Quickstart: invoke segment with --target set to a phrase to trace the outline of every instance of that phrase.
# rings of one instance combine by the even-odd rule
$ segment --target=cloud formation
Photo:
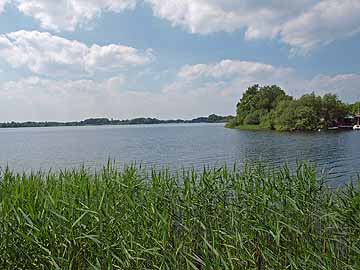
[[[114,12],[118,13],[128,9],[134,9],[136,5],[136,0],[55,0],[57,1],[49,0],[12,0],[17,6],[18,10],[26,15],[33,17],[36,20],[40,22],[41,27],[48,30],[59,31],[64,30],[69,31],[73,31],[78,27],[85,25],[101,15],[102,12]]]
[[[224,60],[217,63],[203,64],[182,67],[169,84],[163,86],[161,91],[155,91],[151,89],[139,89],[129,88],[126,76],[120,75],[102,80],[86,79],[47,79],[35,76],[0,83],[0,121],[51,120],[78,120],[90,117],[111,117],[123,119],[144,116],[156,117],[165,119],[172,118],[189,118],[208,115],[214,113],[225,115],[235,113],[235,106],[245,90],[251,85],[256,84],[266,85],[277,84],[285,89],[288,93],[297,97],[305,93],[309,93],[313,91],[317,94],[324,94],[330,92],[338,94],[344,101],[353,102],[360,99],[360,92],[358,88],[360,84],[360,74],[340,74],[332,76],[320,75],[310,79],[301,79],[296,76],[296,71],[292,69],[272,66],[264,63],[235,60]]]
[[[168,20],[175,25],[179,25],[184,27],[192,33],[206,34],[214,32],[225,31],[230,32],[245,28],[247,38],[251,39],[263,37],[273,37],[277,35],[283,22],[310,7],[317,0],[295,0],[291,1],[281,0],[266,1],[252,0],[161,0],[145,0],[152,6],[155,15],[164,19]]]
[[[310,89],[316,90],[318,94],[324,94],[329,92],[333,92],[345,100],[349,102],[360,101],[360,74],[350,73],[352,74],[340,74],[332,76],[324,75],[318,75],[308,82],[307,88]]]
[[[151,116],[163,118],[192,117],[213,113],[222,114],[234,113],[235,105],[245,89],[252,84],[270,85],[277,84],[286,89],[289,94],[297,96],[314,91],[318,94],[329,92],[337,93],[344,100],[350,102],[360,99],[360,74],[354,73],[329,75],[319,74],[307,79],[301,78],[295,69],[259,62],[234,59],[225,59],[217,62],[186,65],[178,69],[177,73],[172,77],[173,67],[167,67],[170,71],[163,78],[156,80],[161,71],[156,70],[159,66],[147,66],[156,58],[151,49],[143,50],[119,44],[97,45],[67,39],[53,32],[71,31],[90,25],[105,12],[120,13],[127,9],[134,9],[137,3],[144,2],[152,8],[154,15],[169,22],[174,26],[180,27],[193,34],[206,35],[216,32],[244,31],[245,39],[252,40],[263,38],[279,40],[290,47],[293,53],[306,53],[316,48],[360,33],[360,0],[354,0],[144,0],[0,0],[0,12],[4,11],[9,3],[23,13],[32,17],[39,22],[41,27],[52,32],[26,31],[24,30],[0,35],[0,68],[4,70],[2,80],[9,74],[13,78],[20,77],[6,82],[0,80],[0,121],[13,120],[71,120],[89,117],[106,116],[120,118],[143,116]],[[29,77],[21,78],[25,74],[33,74]],[[146,89],[147,85],[151,85],[153,89]],[[141,70],[145,65],[147,70]],[[11,67],[17,70],[13,73]],[[146,85],[139,89],[139,85]]]
[[[161,93],[148,90],[127,90],[125,77],[114,77],[101,81],[89,80],[59,80],[47,79],[36,77],[30,77],[12,81],[0,83],[0,121],[54,120],[58,121],[82,119],[90,117],[111,117],[124,119],[127,118],[155,116],[161,118],[173,118],[182,117],[191,118],[192,116],[206,114],[211,107],[217,103],[216,96],[199,95],[195,93],[187,95],[172,93],[165,95]],[[199,99],[202,99],[203,103],[199,103]],[[218,109],[217,112],[224,112]]]
[[[163,93],[181,93],[186,94],[190,92],[207,93],[218,96],[218,100],[231,98],[235,103],[247,88],[253,84],[268,85],[276,84],[282,87],[290,94],[296,97],[314,91],[318,94],[333,93],[338,94],[340,98],[348,102],[353,102],[360,99],[360,92],[358,87],[360,84],[360,74],[340,74],[332,76],[322,75],[318,75],[311,79],[303,79],[298,77],[295,70],[290,68],[276,67],[271,65],[258,62],[254,62],[234,60],[224,60],[217,63],[190,65],[184,67],[179,70],[176,80],[163,88]]]
[[[213,78],[224,78],[238,76],[243,78],[247,78],[251,77],[253,78],[278,77],[285,75],[292,71],[288,69],[277,69],[272,65],[256,62],[245,61],[235,60],[223,60],[218,63],[212,64],[207,64],[189,65],[184,67],[179,71],[178,76],[179,78],[187,80],[192,80],[197,79],[202,77]]]
[[[285,23],[281,31],[281,39],[295,50],[301,50],[306,52],[319,46],[328,44],[336,40],[345,38],[360,33],[360,1],[356,0],[325,0],[312,7],[311,9],[297,17]]]
[[[36,77],[29,77],[13,81],[10,81],[0,84],[0,114],[2,114],[2,120],[48,120],[59,120],[63,119],[68,120],[93,116],[107,115],[112,112],[107,109],[107,103],[113,98],[113,94],[124,84],[124,77],[116,77],[98,82],[91,80],[53,80]]]
[[[231,32],[238,30],[245,30],[245,39],[250,40],[262,38],[278,38],[296,51],[306,52],[318,46],[330,43],[335,40],[345,38],[357,34],[360,30],[360,2],[356,0],[275,0],[269,1],[251,0],[146,0],[152,7],[155,15],[169,21],[175,26],[180,26],[192,33],[205,34],[224,31]]]
[[[259,62],[244,61],[238,60],[223,60],[217,63],[190,65],[185,66],[178,71],[176,80],[171,84],[164,87],[163,92],[172,92],[193,91],[193,89],[200,89],[200,91],[206,91],[206,89],[212,89],[216,88],[216,92],[223,96],[228,96],[236,100],[245,88],[253,84],[269,84],[282,83],[284,84],[291,79],[292,82],[296,81],[295,72],[289,68],[275,67],[271,65]]]
[[[92,73],[96,71],[109,71],[119,69],[125,69],[132,66],[141,66],[150,63],[154,57],[151,49],[141,52],[134,48],[122,45],[112,44],[105,46],[100,46],[95,44],[89,47],[85,44],[80,42],[52,35],[49,33],[34,31],[19,31],[6,34],[0,35],[0,59],[4,60],[14,68],[18,68],[25,67],[35,74],[39,74],[55,76],[61,76],[67,74],[77,74]]]
[[[5,6],[9,1],[10,0],[0,0],[0,12],[1,14],[4,10]]]
[[[174,26],[179,26],[194,34],[210,34],[216,32],[224,32],[245,31],[245,40],[253,40],[263,38],[277,38],[290,47],[294,53],[306,53],[319,46],[325,45],[337,40],[353,36],[360,32],[360,0],[271,0],[267,1],[259,0],[60,0],[56,1],[48,0],[0,0],[0,13],[4,10],[5,4],[11,2],[20,12],[35,19],[43,29],[59,32],[64,31],[74,31],[80,27],[86,27],[104,12],[112,12],[119,13],[125,10],[132,10],[136,8],[137,4],[145,2],[152,8],[154,15],[168,21]]]

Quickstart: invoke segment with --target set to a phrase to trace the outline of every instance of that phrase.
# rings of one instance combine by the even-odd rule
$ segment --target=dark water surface
[[[71,168],[83,165],[92,168],[98,168],[105,164],[109,158],[114,159],[121,165],[131,163],[135,161],[148,166],[167,167],[174,169],[185,167],[201,168],[205,165],[218,166],[225,164],[232,165],[236,162],[239,166],[247,162],[260,161],[269,166],[278,166],[286,162],[293,165],[298,161],[308,160],[317,164],[319,168],[327,170],[330,178],[335,185],[355,180],[360,169],[360,132],[349,131],[345,132],[293,133],[281,133],[266,131],[244,131],[227,129],[221,124],[189,124],[185,125],[119,126],[79,127],[34,128],[16,129],[0,129],[0,163],[2,167],[8,165],[13,169],[18,171],[27,170]]]

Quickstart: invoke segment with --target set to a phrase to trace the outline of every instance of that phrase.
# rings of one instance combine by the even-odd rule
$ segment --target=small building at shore
[[[346,116],[342,119],[336,122],[336,124],[334,127],[334,128],[345,129],[352,129],[360,120],[360,114],[355,114],[357,115],[348,115]]]

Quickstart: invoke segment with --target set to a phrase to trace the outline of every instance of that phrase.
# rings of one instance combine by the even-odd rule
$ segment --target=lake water
[[[260,161],[271,167],[278,166],[287,162],[291,165],[299,161],[307,160],[316,163],[319,168],[326,169],[334,185],[355,180],[360,169],[360,132],[349,131],[345,132],[287,133],[281,133],[266,131],[244,131],[227,129],[221,124],[181,124],[177,125],[115,126],[85,127],[26,128],[24,129],[0,129],[0,163],[2,167],[8,165],[16,171],[46,169],[71,168],[83,165],[92,168],[98,168],[105,164],[109,158],[114,159],[121,165],[136,162],[149,166],[164,167],[175,169],[185,167],[201,168],[205,165],[218,166],[225,164],[232,165],[236,162],[239,166],[247,162]]]

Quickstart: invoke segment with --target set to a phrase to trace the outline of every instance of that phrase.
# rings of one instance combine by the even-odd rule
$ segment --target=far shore
[[[169,124],[184,124],[207,123],[226,123],[234,117],[230,116],[221,116],[213,114],[206,117],[200,117],[189,120],[178,119],[170,120],[162,120],[155,118],[140,118],[121,120],[117,120],[105,118],[90,118],[82,121],[62,122],[47,121],[41,122],[28,121],[26,122],[13,122],[0,123],[0,128],[18,128],[41,127],[62,127],[85,126],[108,126],[131,125],[146,125]]]

